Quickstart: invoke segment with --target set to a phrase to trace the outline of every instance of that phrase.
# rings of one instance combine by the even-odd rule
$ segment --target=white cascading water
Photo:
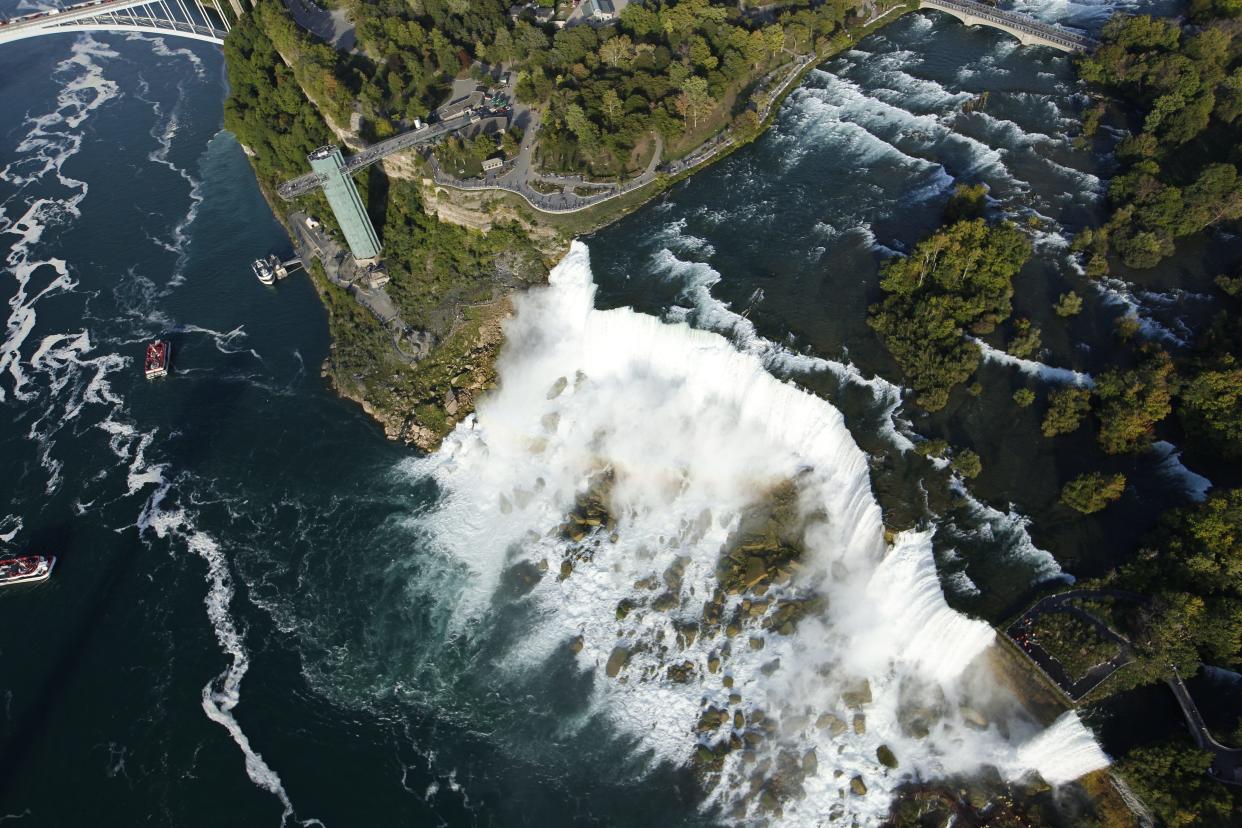
[[[576,242],[544,287],[519,298],[499,364],[500,384],[432,457],[415,462],[414,474],[434,476],[444,495],[424,521],[435,544],[470,569],[469,585],[458,606],[459,622],[486,616],[505,569],[524,562],[546,571],[528,595],[539,620],[510,652],[504,666],[516,677],[572,644],[579,667],[594,674],[592,707],[658,761],[704,764],[704,746],[734,744],[715,753],[705,806],[738,821],[766,819],[788,825],[879,824],[900,783],[995,766],[1011,779],[1036,771],[1049,781],[1065,782],[1108,762],[1078,719],[1065,717],[1043,733],[1008,692],[997,689],[984,656],[995,636],[989,625],[954,612],[943,598],[927,532],[905,532],[887,546],[879,507],[870,491],[867,461],[831,404],[767,373],[758,355],[740,352],[721,336],[623,309],[596,311],[588,248]],[[800,568],[790,581],[749,599],[737,627],[696,625],[718,587],[717,568],[747,515],[791,482],[802,527]],[[576,540],[561,529],[588,487],[604,478],[611,526],[592,528]],[[818,607],[783,634],[767,626],[783,600],[814,595]],[[721,617],[735,619],[745,596],[729,595]],[[706,710],[723,711],[719,726],[701,726]],[[876,757],[883,745],[900,763],[891,769]]]

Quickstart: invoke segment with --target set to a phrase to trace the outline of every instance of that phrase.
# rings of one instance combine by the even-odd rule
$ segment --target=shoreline
[[[491,186],[460,186],[406,170],[397,173],[381,161],[381,168],[391,180],[411,179],[423,200],[423,209],[437,220],[473,229],[486,235],[497,222],[509,219],[519,221],[532,245],[545,257],[545,268],[556,264],[574,238],[596,232],[647,205],[677,184],[699,173],[762,137],[774,124],[784,102],[812,71],[832,58],[855,46],[860,40],[921,7],[918,0],[908,0],[890,8],[855,29],[844,28],[828,42],[828,48],[795,59],[795,68],[763,105],[757,128],[744,133],[727,126],[684,157],[681,163],[710,146],[708,153],[673,173],[658,173],[652,179],[603,201],[565,210],[542,210],[512,188]],[[475,331],[488,346],[458,350],[465,361],[454,365],[458,374],[469,374],[475,387],[458,387],[448,378],[437,391],[439,411],[425,402],[411,410],[403,410],[374,396],[333,369],[333,355],[345,336],[334,319],[326,290],[330,289],[307,270],[329,315],[330,352],[320,370],[336,395],[357,403],[384,431],[386,438],[431,453],[455,426],[474,410],[474,403],[495,373],[495,361],[504,342],[503,313],[495,327],[498,336],[484,335],[495,319],[479,320]],[[412,373],[430,372],[452,337],[462,332],[456,330],[437,344],[426,358],[404,368]],[[288,213],[277,208],[278,200],[261,185],[265,200],[297,250]],[[531,285],[507,289],[493,299],[509,307],[513,296],[528,289]],[[376,360],[382,362],[387,355],[376,355]]]

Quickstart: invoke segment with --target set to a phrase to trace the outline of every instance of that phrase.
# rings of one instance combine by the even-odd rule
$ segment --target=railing
[[[923,7],[959,12],[992,24],[1000,28],[1031,35],[1051,44],[1055,44],[1074,51],[1085,51],[1095,48],[1097,42],[1091,38],[1071,32],[1057,26],[1041,22],[1022,14],[1002,10],[971,0],[922,0]]]
[[[0,22],[0,43],[60,32],[100,30],[140,31],[153,30],[218,43],[222,42],[230,27],[229,19],[217,10],[206,6],[198,0],[93,0],[61,10],[42,11]]]
[[[468,125],[471,121],[471,115],[464,115],[456,118],[411,130],[372,145],[350,156],[341,167],[342,172],[350,174],[380,160],[386,156],[420,144],[431,142],[453,131]],[[314,172],[305,174],[280,185],[277,191],[281,198],[288,200],[307,194],[323,184],[325,178]]]

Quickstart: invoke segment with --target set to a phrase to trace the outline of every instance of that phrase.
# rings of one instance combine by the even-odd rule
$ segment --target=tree
[[[638,2],[632,2],[621,11],[620,20],[622,28],[629,32],[637,38],[642,39],[660,30],[661,24],[658,15]]]
[[[1131,749],[1117,769],[1133,791],[1170,828],[1191,828],[1195,826],[1225,826],[1233,823],[1230,816],[1238,813],[1229,799],[1228,789],[1209,777],[1206,773],[1212,762],[1212,755],[1188,745],[1165,743]]]
[[[1219,163],[1206,166],[1195,182],[1185,189],[1185,212],[1179,229],[1181,235],[1187,235],[1222,221],[1242,218],[1242,183],[1239,179],[1236,168],[1232,164]]]
[[[770,57],[775,57],[781,53],[784,49],[785,41],[785,31],[778,22],[763,29],[763,36],[767,52]]]
[[[1015,332],[1007,346],[1007,351],[1011,354],[1020,358],[1028,358],[1036,355],[1041,346],[1041,330],[1028,319],[1020,318],[1014,321]]]
[[[629,36],[621,34],[606,41],[600,48],[600,57],[607,64],[614,67],[621,65],[628,66],[634,55],[633,44]]]
[[[681,83],[681,93],[676,101],[677,111],[681,114],[692,131],[697,130],[700,120],[714,108],[715,102],[708,93],[706,79],[692,74]]]
[[[964,477],[972,479],[978,476],[982,470],[982,464],[979,455],[971,449],[962,449],[954,452],[951,462],[953,468]]]
[[[1097,378],[1096,392],[1102,403],[1098,413],[1100,424],[1098,440],[1102,448],[1110,454],[1145,450],[1150,446],[1155,425],[1171,412],[1173,363],[1168,354],[1160,350],[1146,353],[1138,367],[1129,371],[1110,371]]]
[[[577,138],[582,151],[588,155],[593,154],[598,148],[600,141],[599,131],[590,120],[583,109],[578,104],[570,104],[565,111],[565,125]]]
[[[1012,398],[1017,405],[1022,408],[1026,408],[1032,405],[1035,400],[1035,395],[1033,391],[1027,388],[1020,388],[1014,392]]]
[[[1078,476],[1063,486],[1060,500],[1066,505],[1084,514],[1091,514],[1101,510],[1111,503],[1119,499],[1124,492],[1126,481],[1124,474],[1106,475],[1099,473],[1091,473]]]
[[[1199,371],[1182,383],[1178,393],[1178,412],[1188,433],[1203,441],[1212,449],[1229,459],[1242,456],[1242,366],[1232,354],[1225,354],[1214,364]]]
[[[1051,391],[1049,398],[1049,407],[1040,426],[1044,437],[1051,437],[1075,431],[1080,425],[1082,420],[1090,410],[1090,391],[1083,388],[1067,387]]]
[[[1072,290],[1060,295],[1057,302],[1054,306],[1054,312],[1061,317],[1071,317],[1076,315],[1081,312],[1083,305],[1083,301],[1081,297]]]
[[[950,388],[967,380],[980,361],[979,347],[964,334],[987,334],[1009,315],[1012,281],[1031,254],[1030,239],[1009,222],[991,226],[981,219],[959,222],[942,229],[920,242],[909,256],[890,259],[881,269],[881,287],[888,296],[869,310],[868,324],[879,334],[919,396],[919,404],[932,411],[945,406]]]
[[[623,111],[621,101],[615,89],[608,87],[604,92],[601,98],[601,108],[609,124],[615,126],[619,123]]]

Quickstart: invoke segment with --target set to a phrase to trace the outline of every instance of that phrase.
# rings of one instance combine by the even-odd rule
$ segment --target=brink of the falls
[[[625,309],[596,311],[588,248],[577,241],[543,287],[518,299],[499,364],[499,385],[433,456],[417,462],[415,473],[432,475],[443,493],[438,505],[420,520],[437,547],[469,572],[456,612],[457,625],[486,623],[506,571],[518,565],[540,575],[524,599],[533,619],[500,660],[515,680],[570,647],[579,670],[592,675],[590,713],[626,735],[655,763],[692,764],[705,785],[704,807],[737,823],[762,818],[782,824],[879,824],[900,784],[994,767],[1010,779],[1034,773],[1057,785],[1106,764],[1107,759],[1077,717],[1066,715],[1045,731],[992,676],[985,656],[995,637],[990,625],[953,611],[941,592],[928,531],[904,532],[887,545],[879,506],[871,492],[867,461],[833,405],[767,373],[761,361],[720,336]],[[758,547],[780,550],[780,567],[767,570]]]

